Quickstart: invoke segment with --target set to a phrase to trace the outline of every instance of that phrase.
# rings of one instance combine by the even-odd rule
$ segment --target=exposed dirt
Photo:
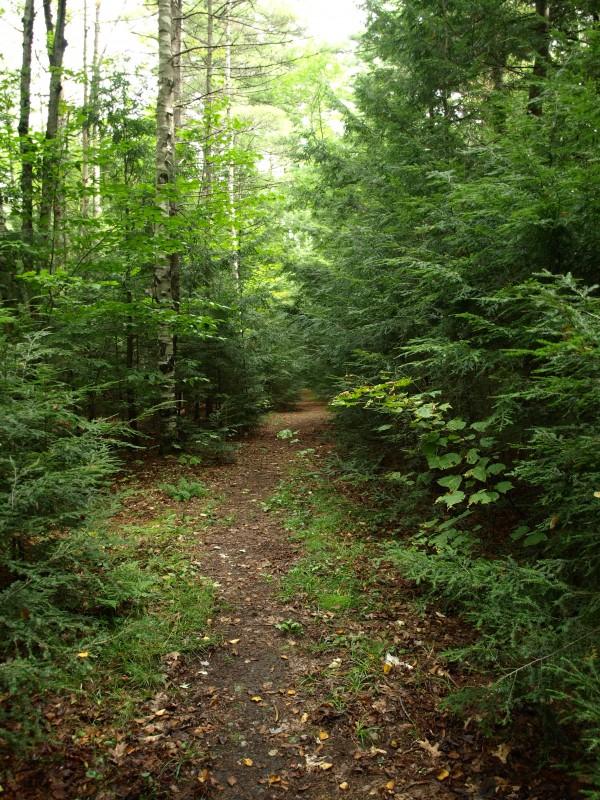
[[[412,591],[389,568],[364,578],[389,600],[380,609],[356,618],[311,610],[299,599],[287,604],[280,599],[277,582],[298,556],[300,548],[283,528],[281,519],[262,505],[273,493],[299,449],[314,448],[317,461],[330,447],[324,435],[328,419],[322,407],[306,402],[298,411],[272,415],[256,434],[243,440],[234,464],[196,469],[198,476],[223,497],[218,516],[228,521],[199,532],[198,550],[199,573],[218,582],[221,604],[211,627],[223,641],[204,658],[184,659],[174,652],[167,661],[168,682],[163,691],[139,709],[134,725],[116,735],[116,744],[106,749],[102,781],[94,781],[89,768],[97,754],[88,738],[71,736],[77,726],[93,726],[97,734],[108,721],[101,710],[82,708],[79,700],[70,711],[57,703],[56,710],[64,730],[64,749],[41,752],[43,770],[31,763],[18,770],[0,797],[31,798],[152,798],[157,797],[256,800],[281,797],[326,800],[375,796],[409,800],[500,797],[515,800],[556,800],[577,797],[577,790],[552,770],[536,771],[537,761],[533,754],[534,720],[523,719],[522,733],[513,740],[482,741],[473,725],[449,720],[438,705],[448,682],[460,682],[462,676],[445,672],[435,654],[461,636],[460,623],[434,611],[424,619],[411,607]],[[326,634],[359,630],[375,637],[395,624],[394,640],[411,651],[411,657],[352,698],[342,711],[328,701],[336,679],[336,652],[321,652],[312,646]],[[149,485],[164,478],[165,463],[157,459],[144,465],[143,481]],[[123,519],[138,519],[149,513],[147,499],[131,498]],[[290,617],[301,623],[305,634],[297,638],[274,627]],[[275,437],[285,427],[299,432],[297,445]],[[183,751],[194,754],[186,761]]]

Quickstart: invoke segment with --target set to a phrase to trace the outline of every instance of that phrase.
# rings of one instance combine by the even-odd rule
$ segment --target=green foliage
[[[461,711],[475,706],[485,710],[493,723],[497,720],[499,710],[507,722],[516,704],[544,705],[555,723],[576,723],[582,732],[586,755],[597,760],[599,747],[600,701],[595,682],[597,678],[597,649],[600,643],[600,633],[597,622],[600,605],[597,594],[584,593],[567,582],[564,564],[556,560],[540,560],[532,564],[521,564],[509,557],[495,560],[467,555],[459,550],[446,550],[435,555],[397,543],[387,546],[386,557],[393,561],[404,576],[422,586],[428,598],[445,601],[447,609],[461,612],[479,633],[473,644],[446,652],[445,657],[477,670],[483,669],[496,675],[496,680],[483,688],[466,687],[450,696],[446,702],[450,707]]]
[[[142,527],[121,528],[117,533],[103,522],[97,527],[84,527],[48,546],[49,555],[45,561],[24,566],[1,594],[2,663],[0,667],[0,686],[5,695],[0,714],[4,738],[18,749],[33,743],[28,737],[40,732],[38,719],[31,707],[32,700],[47,690],[90,691],[102,696],[123,690],[123,676],[127,676],[128,695],[161,685],[164,677],[161,659],[170,652],[199,652],[205,647],[204,630],[214,602],[214,587],[197,575],[182,540],[193,546],[194,536],[168,518],[153,521]]]
[[[352,506],[337,494],[333,494],[327,485],[316,485],[299,492],[284,483],[270,502],[271,507],[282,508],[287,512],[286,525],[293,535],[302,541],[307,554],[290,569],[285,577],[282,588],[283,596],[287,599],[301,595],[318,608],[327,611],[342,611],[357,607],[360,602],[360,585],[355,569],[355,563],[363,551],[362,543],[345,539],[339,534],[352,516]]]
[[[303,634],[303,628],[302,624],[292,619],[289,619],[275,624],[276,629],[283,633],[299,636]]]
[[[311,373],[315,386],[331,395],[346,478],[377,501],[376,523],[412,539],[408,551],[398,546],[393,555],[404,571],[468,615],[481,635],[468,657],[500,675],[516,670],[485,703],[508,712],[518,703],[535,704],[563,722],[577,722],[590,756],[597,758],[599,719],[593,680],[600,584],[597,518],[600,487],[598,360],[600,352],[600,301],[597,293],[599,104],[597,73],[600,38],[592,8],[571,3],[551,7],[549,27],[521,3],[496,4],[472,0],[455,4],[369,0],[367,29],[361,41],[365,66],[356,79],[356,103],[345,115],[345,133],[339,141],[307,136],[303,148],[304,167],[294,189],[307,237],[296,272],[304,294],[304,333],[314,356]]]
[[[181,477],[176,484],[159,484],[159,488],[169,497],[174,500],[181,502],[186,502],[194,498],[199,498],[204,497],[208,494],[208,489],[201,481],[189,480],[185,477]]]
[[[46,690],[96,685],[104,691],[117,676],[128,675],[131,687],[148,687],[161,682],[160,657],[173,650],[183,651],[201,648],[200,636],[212,602],[212,588],[195,575],[180,543],[183,532],[169,520],[140,531],[112,531],[101,521],[93,528],[91,514],[97,515],[102,501],[101,491],[117,467],[115,448],[125,431],[122,425],[101,420],[88,420],[79,413],[77,395],[60,380],[51,365],[55,355],[43,334],[31,334],[16,343],[4,338],[0,360],[0,437],[3,445],[0,460],[0,642],[0,681],[2,737],[15,746],[24,747],[39,721],[29,706],[33,697]],[[206,497],[205,485],[184,480],[172,488],[176,496]]]
[[[2,444],[0,460],[0,555],[5,565],[14,556],[25,559],[43,557],[45,541],[49,534],[53,538],[58,530],[78,522],[93,503],[99,490],[117,466],[111,447],[123,433],[123,428],[102,420],[87,420],[78,413],[78,398],[59,378],[48,362],[55,353],[46,345],[44,333],[29,335],[16,344],[3,337],[0,343],[0,440]]]
[[[276,433],[277,439],[282,440],[286,440],[292,443],[296,443],[300,440],[297,438],[298,431],[294,431],[288,428],[289,429],[282,429]]]

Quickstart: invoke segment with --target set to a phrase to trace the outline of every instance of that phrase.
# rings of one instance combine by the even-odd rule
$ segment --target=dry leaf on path
[[[424,750],[433,758],[438,758],[442,755],[438,743],[432,745],[428,740],[418,740],[418,745]]]
[[[512,750],[512,746],[507,743],[502,743],[493,751],[492,755],[499,759],[503,764],[506,764],[508,757]]]

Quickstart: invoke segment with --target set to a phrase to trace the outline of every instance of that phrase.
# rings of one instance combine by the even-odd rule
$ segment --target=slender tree
[[[21,231],[23,247],[22,261],[25,271],[31,270],[33,266],[33,165],[34,151],[30,134],[31,90],[31,68],[35,13],[34,0],[26,0],[22,19],[23,25],[22,60],[20,79],[20,107],[18,128],[21,162],[20,188],[21,192]]]
[[[231,0],[227,0],[225,11],[226,16],[225,37],[225,68],[224,75],[225,83],[224,88],[227,105],[227,123],[229,154],[227,169],[227,191],[229,215],[231,248],[231,267],[233,276],[238,292],[241,290],[240,281],[237,217],[235,197],[235,165],[232,152],[235,144],[235,134],[233,124],[233,111],[232,50],[233,44],[232,21],[233,5]]]
[[[550,53],[550,7],[547,0],[535,0],[535,9],[536,19],[534,28],[535,54],[532,72],[533,78],[529,88],[529,100],[528,109],[529,113],[535,116],[542,116],[543,108],[541,96],[542,92],[542,84],[547,75],[548,62]]]
[[[60,152],[57,143],[60,115],[60,104],[62,92],[62,76],[64,55],[67,44],[65,37],[66,11],[66,0],[57,0],[56,23],[53,20],[51,0],[44,0],[43,4],[47,38],[47,47],[50,70],[49,92],[42,173],[40,209],[40,229],[42,236],[51,239],[46,243],[49,252],[48,263],[51,267],[53,263],[54,237],[51,232],[52,211],[58,189]]]
[[[173,277],[173,256],[169,239],[169,219],[173,214],[173,199],[175,168],[175,115],[176,93],[175,60],[173,56],[174,25],[173,14],[174,0],[159,0],[158,11],[158,92],[156,116],[157,121],[156,168],[157,202],[162,218],[156,229],[157,249],[154,270],[153,297],[161,313],[158,331],[158,368],[162,376],[161,405],[161,449],[167,450],[176,437],[175,394],[175,340],[172,323],[167,312],[174,310]]]

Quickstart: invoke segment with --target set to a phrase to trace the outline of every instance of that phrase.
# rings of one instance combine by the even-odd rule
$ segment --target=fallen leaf
[[[385,675],[387,675],[391,672],[393,667],[390,663],[386,662],[384,662],[383,667],[383,671]]]
[[[296,690],[294,689],[288,689],[287,691],[287,695],[290,696],[295,696],[296,694]]]
[[[391,791],[393,790],[395,786],[395,782],[394,780],[390,780],[385,784],[385,788]]]
[[[502,743],[493,751],[492,755],[496,757],[505,765],[512,748],[508,743]]]
[[[270,775],[268,778],[268,784],[271,785],[282,782],[281,781],[281,777],[277,775]]]
[[[154,712],[154,716],[158,716],[159,717],[165,715],[166,711],[165,707],[160,709]]]
[[[450,773],[447,769],[442,769],[436,776],[439,781],[443,781],[447,779],[449,777]]]
[[[242,761],[243,764],[248,767],[252,767],[254,763],[252,759],[250,758],[243,758]]]
[[[116,744],[116,745],[112,751],[112,755],[115,760],[120,760],[125,755],[127,746],[126,742],[121,742]]]
[[[308,713],[304,712],[301,717],[300,720],[301,723],[304,724],[308,721],[309,717]]]
[[[318,737],[321,741],[324,741],[330,738],[330,734],[323,730],[319,732]]]
[[[339,789],[343,791],[344,791],[348,790],[349,786],[348,782],[346,781],[343,782],[339,784]]]
[[[333,764],[329,762],[322,762],[319,764],[319,768],[324,771],[326,771],[330,770],[333,766]]]
[[[210,778],[210,771],[206,768],[202,770],[198,776],[198,781],[201,783],[206,783]]]
[[[440,758],[441,754],[438,743],[432,745],[428,740],[418,740],[418,745],[424,750],[433,758]]]

